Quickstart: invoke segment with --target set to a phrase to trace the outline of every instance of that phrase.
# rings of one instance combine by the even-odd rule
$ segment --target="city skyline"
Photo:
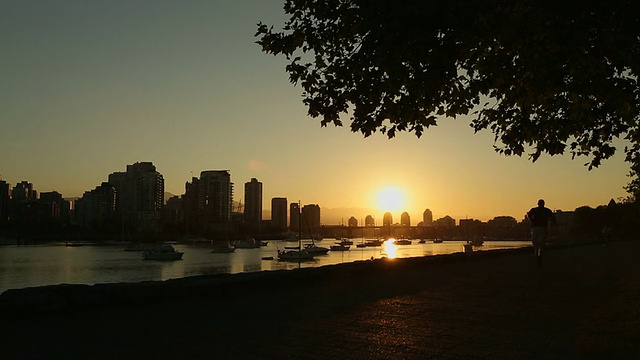
[[[389,141],[382,133],[365,139],[345,128],[321,128],[318,120],[309,118],[300,97],[301,90],[291,85],[284,70],[285,61],[262,53],[254,37],[258,21],[277,26],[285,22],[281,1],[269,1],[185,3],[161,2],[147,3],[5,2],[0,8],[5,16],[0,25],[0,42],[6,50],[0,61],[4,81],[0,89],[0,117],[4,130],[0,135],[1,176],[12,184],[25,180],[32,182],[41,192],[58,191],[66,197],[79,197],[105,180],[106,174],[121,171],[123,165],[141,161],[152,161],[165,178],[165,190],[179,196],[192,175],[207,169],[231,169],[236,185],[256,178],[264,184],[263,209],[269,209],[271,197],[283,197],[306,204],[320,204],[322,209],[361,208],[376,210],[382,219],[385,192],[405,197],[405,202],[391,211],[395,220],[406,210],[414,222],[427,207],[438,217],[488,219],[505,214],[518,219],[542,197],[552,209],[570,211],[580,206],[598,206],[627,195],[622,187],[627,183],[628,165],[620,153],[590,172],[582,165],[587,159],[543,156],[534,165],[526,158],[500,156],[492,150],[493,136],[485,131],[474,135],[467,117],[443,120],[419,139],[404,133]],[[244,198],[239,190],[235,199]]]
[[[262,182],[254,178],[244,184],[245,192],[241,195],[235,194],[231,170],[203,170],[200,174],[201,178],[193,177],[190,182],[185,183],[185,190],[181,193],[175,194],[165,190],[163,194],[179,197],[181,201],[189,202],[188,197],[189,189],[194,185],[207,183],[207,179],[212,176],[217,179],[221,175],[225,176],[231,188],[231,200],[236,204],[241,204],[245,214],[249,211],[248,221],[255,224],[258,216],[262,220],[273,220],[273,208],[274,200],[283,200],[293,206],[300,206],[299,211],[304,214],[305,208],[316,207],[320,223],[315,225],[337,225],[350,226],[350,221],[355,220],[360,226],[368,222],[372,225],[379,226],[396,225],[404,225],[417,226],[426,218],[428,223],[449,218],[457,225],[461,220],[475,220],[486,221],[505,216],[512,217],[519,222],[524,220],[525,215],[509,214],[497,214],[485,219],[467,216],[456,217],[449,214],[434,213],[429,207],[425,208],[419,213],[411,213],[404,208],[404,203],[396,198],[402,192],[395,188],[387,188],[381,192],[376,202],[382,206],[386,206],[386,210],[382,208],[348,207],[340,208],[327,208],[322,205],[290,200],[286,196],[280,197],[266,198],[262,196]],[[152,162],[135,162],[137,163],[125,165],[127,172],[115,172],[107,175],[107,180],[103,181],[94,188],[85,190],[84,194],[95,191],[106,185],[116,185],[125,180],[117,180],[118,175],[126,175],[132,169],[145,169],[158,175],[163,184],[164,180],[161,172],[156,172],[156,168]],[[60,194],[61,199],[70,200],[82,200],[82,197],[69,197],[55,190],[49,191],[40,191],[29,179],[13,183],[16,187],[29,186],[29,193],[34,192],[34,198],[39,198],[41,194],[54,192]],[[9,186],[9,190],[13,189],[12,182],[8,181],[0,176],[0,180]],[[247,193],[247,188],[254,188],[259,185],[258,192]],[[260,197],[266,206],[259,206],[257,201]],[[255,200],[248,206],[247,195]],[[575,209],[560,209],[556,208],[554,210],[567,212]],[[166,195],[164,199],[165,205],[170,198]],[[257,206],[262,209],[247,210]],[[266,218],[261,217],[268,213]]]

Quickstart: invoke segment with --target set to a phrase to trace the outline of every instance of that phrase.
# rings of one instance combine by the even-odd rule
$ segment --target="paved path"
[[[640,359],[640,242],[618,242],[608,246],[592,245],[552,249],[548,251],[543,269],[536,268],[531,249],[440,256],[431,258],[378,261],[241,277],[228,276],[211,289],[182,298],[163,299],[149,304],[124,306],[120,305],[70,309],[52,314],[47,311],[37,314],[6,311],[1,314],[0,359],[134,359],[440,359]]]

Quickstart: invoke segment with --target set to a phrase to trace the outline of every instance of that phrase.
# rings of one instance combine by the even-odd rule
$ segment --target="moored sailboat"
[[[296,247],[285,247],[285,250],[278,250],[278,259],[284,261],[305,261],[314,259],[315,254],[306,250],[302,248],[301,239],[301,229],[299,223],[298,246]]]

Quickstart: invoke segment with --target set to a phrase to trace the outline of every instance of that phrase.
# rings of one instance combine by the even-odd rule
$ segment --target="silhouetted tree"
[[[289,63],[286,67],[291,83],[302,85],[304,102],[311,117],[321,117],[321,125],[342,125],[341,114],[350,114],[350,129],[368,136],[379,130],[391,138],[399,131],[414,132],[418,137],[442,116],[473,115],[471,126],[477,131],[488,129],[495,134],[495,150],[503,154],[520,156],[527,153],[533,162],[543,153],[554,155],[568,152],[575,156],[588,156],[590,170],[615,153],[613,140],[624,137],[631,144],[625,148],[627,162],[640,163],[640,94],[638,80],[640,69],[640,20],[632,0],[584,1],[579,4],[528,0],[483,0],[461,1],[421,0],[285,0],[284,9],[289,18],[280,32],[260,22],[256,35],[263,52],[285,56]],[[639,187],[632,183],[634,191]]]
[[[598,239],[604,222],[602,218],[603,214],[602,208],[598,209],[594,209],[588,206],[583,206],[575,209],[574,213],[575,215],[574,222],[575,220],[575,234],[578,238],[587,239]]]
[[[640,162],[635,162],[631,164],[631,169],[628,175],[631,179],[629,183],[624,187],[629,195],[625,200],[627,202],[636,203],[640,201]]]

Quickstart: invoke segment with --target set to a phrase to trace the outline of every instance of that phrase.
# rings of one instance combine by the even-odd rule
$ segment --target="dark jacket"
[[[545,207],[535,207],[530,210],[527,215],[531,222],[531,227],[548,227],[549,223],[556,224],[556,220],[555,216],[551,210]]]

